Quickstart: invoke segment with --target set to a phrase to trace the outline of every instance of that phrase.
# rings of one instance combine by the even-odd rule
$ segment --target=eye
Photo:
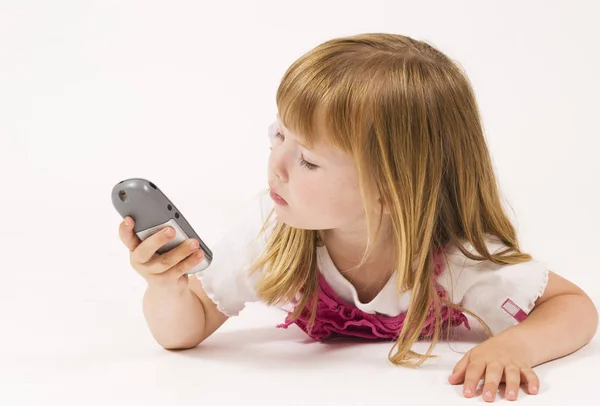
[[[304,167],[310,171],[312,171],[318,168],[318,166],[305,160],[304,157],[301,157],[300,161],[300,165]]]
[[[285,140],[285,136],[278,130],[273,130],[269,135],[271,147],[269,148],[272,149],[274,145],[275,147],[275,143],[283,142]]]

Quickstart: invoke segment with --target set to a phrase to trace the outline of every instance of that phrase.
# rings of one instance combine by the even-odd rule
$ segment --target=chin
[[[290,227],[298,229],[318,231],[326,229],[328,227],[322,227],[318,224],[313,221],[308,220],[303,222],[301,219],[296,218],[288,212],[280,213],[276,208],[277,220],[280,222]]]
[[[274,210],[275,208],[275,213],[278,221],[285,224],[290,227],[299,228],[298,225],[299,225],[297,220],[295,220],[293,215],[289,212],[289,207],[284,207],[286,208],[280,207],[282,206],[275,205]]]
[[[277,216],[277,220],[285,224],[290,227],[298,229],[316,230],[319,228],[313,228],[314,224],[309,224],[309,222],[300,220],[289,211],[289,207],[283,207],[275,206],[275,212]]]

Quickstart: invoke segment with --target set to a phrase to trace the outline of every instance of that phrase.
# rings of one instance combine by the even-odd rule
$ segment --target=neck
[[[389,279],[393,271],[393,248],[389,237],[390,229],[390,219],[385,216],[375,242],[363,266],[357,267],[362,259],[367,247],[367,237],[368,233],[366,223],[355,224],[350,227],[327,230],[323,233],[324,241],[329,254],[337,269],[347,277],[360,274],[367,268],[369,271],[369,277]]]

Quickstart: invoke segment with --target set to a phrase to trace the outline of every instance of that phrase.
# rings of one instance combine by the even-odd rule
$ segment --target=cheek
[[[355,217],[357,213],[362,210],[362,202],[358,188],[358,184],[349,179],[337,177],[326,178],[326,177],[319,178],[315,176],[316,179],[311,179],[302,183],[301,186],[303,190],[303,199],[308,199],[305,205],[312,215],[321,217],[324,216],[331,219],[342,219],[350,217]]]
[[[318,175],[309,172],[302,168],[294,168],[290,173],[290,185],[293,189],[292,193],[295,200],[301,201],[305,205],[313,206],[314,202],[319,200],[322,193],[320,185],[321,181]]]
[[[346,179],[341,179],[332,183],[329,189],[329,199],[331,203],[335,205],[334,210],[347,217],[354,217],[358,212],[362,211],[362,201],[358,185],[351,181]]]

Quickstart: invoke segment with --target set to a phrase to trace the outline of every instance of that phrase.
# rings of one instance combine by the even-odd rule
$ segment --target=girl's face
[[[365,217],[364,208],[359,190],[358,175],[355,165],[351,157],[335,147],[322,143],[316,143],[311,150],[302,145],[298,136],[285,128],[279,119],[269,129],[271,148],[268,169],[269,184],[275,204],[275,210],[279,220],[294,228],[315,230],[350,229],[364,223]],[[324,127],[320,125],[318,130],[321,135]],[[328,139],[324,135],[321,139]]]

